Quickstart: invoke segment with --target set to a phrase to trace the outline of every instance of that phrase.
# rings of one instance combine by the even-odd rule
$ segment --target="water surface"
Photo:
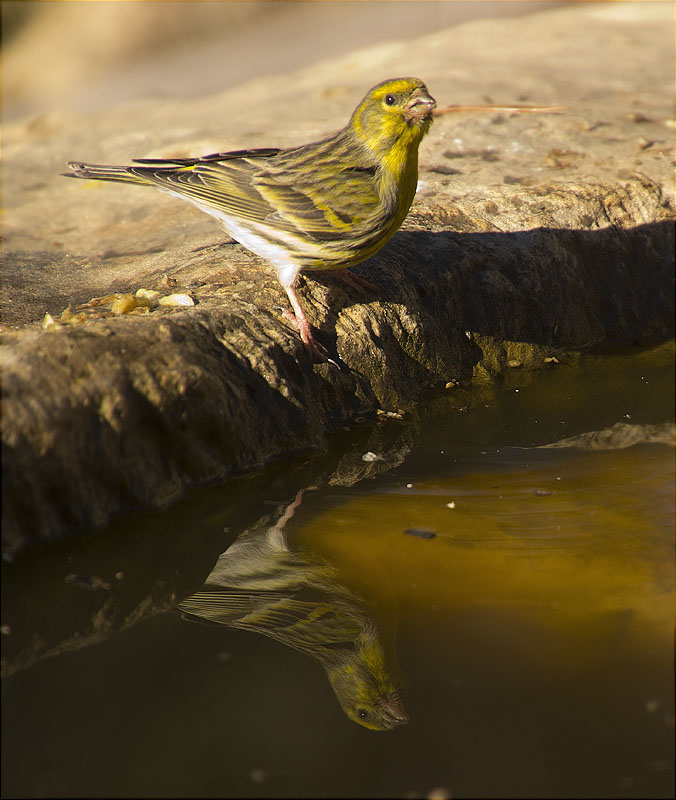
[[[162,514],[125,515],[106,532],[46,549],[3,566],[4,658],[8,676],[3,683],[3,795],[32,797],[215,796],[427,797],[435,788],[439,797],[673,797],[674,456],[673,439],[673,353],[671,344],[650,350],[589,355],[533,373],[512,369],[497,387],[434,393],[411,417],[364,424],[336,439],[330,453],[274,465],[263,473],[198,492]],[[397,698],[399,713],[369,727],[350,713],[377,706],[388,692]],[[191,623],[182,618],[175,604],[192,613]]]

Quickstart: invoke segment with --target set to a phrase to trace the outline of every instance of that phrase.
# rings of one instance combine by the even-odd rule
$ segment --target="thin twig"
[[[437,108],[433,112],[434,117],[450,113],[484,111],[514,112],[525,113],[544,113],[559,112],[567,109],[568,107],[563,105],[553,106],[504,105],[452,105],[441,108]]]

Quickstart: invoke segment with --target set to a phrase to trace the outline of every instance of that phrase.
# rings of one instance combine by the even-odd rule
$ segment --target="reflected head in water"
[[[368,634],[356,646],[353,654],[343,658],[334,665],[324,664],[329,680],[344,711],[350,719],[371,730],[386,730],[408,722],[408,716],[399,698],[399,694],[388,673],[383,660],[383,651],[375,632],[372,639]]]
[[[369,604],[364,596],[348,585],[342,573],[324,557],[296,546],[291,547],[284,529],[301,502],[305,490],[301,490],[273,526],[260,525],[246,531],[221,555],[201,590],[177,605],[188,618],[200,618],[228,627],[256,632],[274,639],[315,659],[323,666],[340,704],[347,716],[360,725],[372,730],[388,730],[409,720],[400,700],[396,678],[398,671],[394,654],[394,625],[385,625],[395,614],[394,604],[379,596],[377,604]]]

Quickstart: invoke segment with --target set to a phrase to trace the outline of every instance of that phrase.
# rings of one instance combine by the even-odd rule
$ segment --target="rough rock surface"
[[[220,95],[186,101],[155,100],[79,115],[46,114],[6,125],[3,146],[4,165],[3,548],[10,556],[28,543],[104,522],[122,508],[163,506],[188,488],[251,469],[285,454],[324,446],[327,432],[348,424],[362,409],[410,409],[424,389],[452,380],[489,379],[515,358],[533,368],[557,352],[591,347],[609,339],[637,342],[673,335],[673,46],[670,4],[584,5],[516,19],[468,23],[415,41],[378,46],[292,74],[255,80]],[[402,74],[421,76],[440,103],[566,104],[568,111],[552,115],[456,114],[438,118],[422,149],[419,193],[404,228],[378,256],[356,269],[380,287],[379,296],[361,295],[329,277],[306,277],[301,300],[336,364],[314,364],[284,319],[285,294],[265,265],[239,245],[226,239],[217,222],[186,204],[151,190],[59,178],[67,159],[106,163],[310,141],[342,126],[362,93],[378,80]],[[197,306],[185,310],[159,307],[143,315],[105,317],[43,331],[42,316],[111,292],[132,292],[140,287],[192,294]]]

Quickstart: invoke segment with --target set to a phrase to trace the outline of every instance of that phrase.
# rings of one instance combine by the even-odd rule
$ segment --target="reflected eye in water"
[[[388,596],[378,596],[377,603],[369,603],[365,595],[348,585],[342,573],[324,557],[290,545],[284,528],[302,501],[302,489],[273,526],[260,525],[244,532],[219,558],[203,588],[177,605],[187,616],[265,635],[311,657],[321,664],[343,710],[352,721],[371,730],[388,730],[409,721],[399,697],[397,680],[398,668],[394,654],[394,626],[383,624],[395,616],[394,602]]]

